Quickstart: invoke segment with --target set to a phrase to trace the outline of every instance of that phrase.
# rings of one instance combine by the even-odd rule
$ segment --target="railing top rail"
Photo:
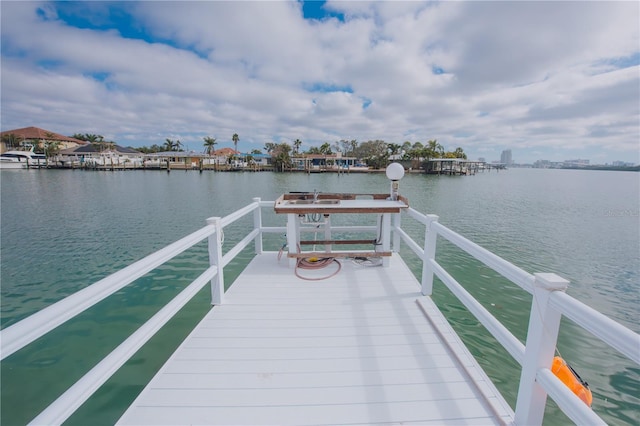
[[[637,364],[640,364],[640,335],[567,294],[563,292],[553,292],[550,297],[550,303],[553,308],[595,336],[633,361]]]
[[[604,342],[616,349],[635,362],[640,364],[640,336],[622,325],[564,292],[553,292],[550,302],[555,309]],[[428,215],[425,215],[410,207],[407,212],[413,218],[431,228],[435,232],[485,264],[498,272],[530,293],[532,293],[534,276],[460,235],[443,225],[437,222],[432,223]]]
[[[208,237],[215,231],[215,227],[208,225],[193,233],[120,270],[73,294],[0,331],[0,339],[2,346],[1,360],[5,358],[87,309],[154,269]]]
[[[181,239],[114,273],[14,324],[0,331],[1,352],[0,359],[4,359],[102,300],[200,242],[215,232],[215,225],[209,224]],[[221,218],[222,227],[226,226],[262,206],[262,202],[253,202],[247,206]]]
[[[427,215],[424,214],[411,207],[409,207],[403,211],[405,212],[405,213],[416,220],[417,221],[427,226],[429,225],[430,221]]]
[[[567,317],[580,327],[591,333],[605,343],[620,352],[635,363],[640,364],[640,335],[599,312],[562,291],[558,291],[554,288],[549,288],[549,305],[560,314]],[[535,295],[534,290],[535,276],[523,270],[437,222],[437,217],[432,215],[425,215],[412,208],[405,210],[409,216],[427,227],[427,233],[434,232],[502,275],[528,292]],[[570,418],[582,423],[586,420],[590,423],[597,424],[605,424],[602,420],[573,395],[548,369],[543,369],[538,372],[538,377],[544,389],[560,406]],[[434,260],[427,259],[423,250],[410,245],[415,253],[422,257],[424,261],[436,264]],[[476,316],[481,323],[487,328],[487,323],[480,317]],[[405,240],[409,237],[401,230],[400,234]],[[442,279],[443,271],[436,274]],[[518,360],[522,365],[524,360]]]
[[[435,232],[457,246],[461,249],[513,282],[531,294],[533,291],[534,276],[493,253],[434,220],[432,215],[425,215],[410,207],[407,211],[408,215],[419,222],[429,227],[429,231]]]

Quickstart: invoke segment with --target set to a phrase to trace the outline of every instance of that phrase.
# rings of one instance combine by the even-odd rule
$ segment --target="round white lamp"
[[[399,181],[404,175],[404,168],[401,164],[397,163],[391,163],[386,169],[386,176],[391,180],[390,199],[397,202],[398,196]]]

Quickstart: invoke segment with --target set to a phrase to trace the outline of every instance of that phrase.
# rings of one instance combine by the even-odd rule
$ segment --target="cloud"
[[[559,154],[640,162],[640,55],[639,6],[636,2],[327,2],[323,7],[330,13],[323,19],[304,19],[300,2],[41,2],[1,2],[2,29],[2,130],[33,125],[61,133],[92,132],[135,146],[160,143],[167,137],[180,139],[194,149],[202,149],[202,136],[213,136],[230,145],[233,132],[241,136],[240,149],[261,148],[265,142],[303,140],[306,147],[340,139],[380,139],[397,143],[436,139],[449,150],[461,145],[470,155],[496,159],[502,149],[511,148],[517,161],[534,161],[545,153],[554,161]]]

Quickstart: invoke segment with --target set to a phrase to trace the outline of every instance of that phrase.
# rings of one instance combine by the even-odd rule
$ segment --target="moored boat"
[[[46,167],[47,163],[47,159],[45,155],[35,153],[32,149],[28,151],[14,150],[5,152],[0,155],[0,169],[18,169],[37,168]]]

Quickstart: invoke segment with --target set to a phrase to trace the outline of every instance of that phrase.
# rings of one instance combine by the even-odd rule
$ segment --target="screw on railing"
[[[565,291],[570,282],[553,273],[536,273],[533,288],[533,297],[525,350],[515,412],[515,423],[525,425],[542,424],[547,397],[547,393],[536,381],[536,374],[540,368],[550,368],[555,351],[561,318],[561,314],[549,305],[549,295],[555,291]]]
[[[259,234],[255,239],[255,250],[256,254],[262,254],[263,250],[263,235],[261,230],[262,228],[262,209],[260,205],[261,199],[260,197],[256,197],[252,200],[257,204],[257,208],[254,211],[254,217],[253,215],[254,223],[254,229],[259,230]]]
[[[431,225],[435,222],[438,222],[439,216],[431,214],[426,215],[428,221],[426,225],[425,233],[424,254],[423,263],[422,278],[421,282],[422,286],[421,293],[424,295],[432,295],[433,285],[434,270],[431,262],[435,260],[437,235],[436,231],[431,229]]]
[[[208,246],[210,266],[217,266],[218,270],[217,274],[211,281],[211,291],[212,305],[218,305],[222,304],[224,296],[224,278],[222,258],[222,226],[220,217],[213,217],[206,220],[207,224],[216,226],[215,232],[208,237]]]

